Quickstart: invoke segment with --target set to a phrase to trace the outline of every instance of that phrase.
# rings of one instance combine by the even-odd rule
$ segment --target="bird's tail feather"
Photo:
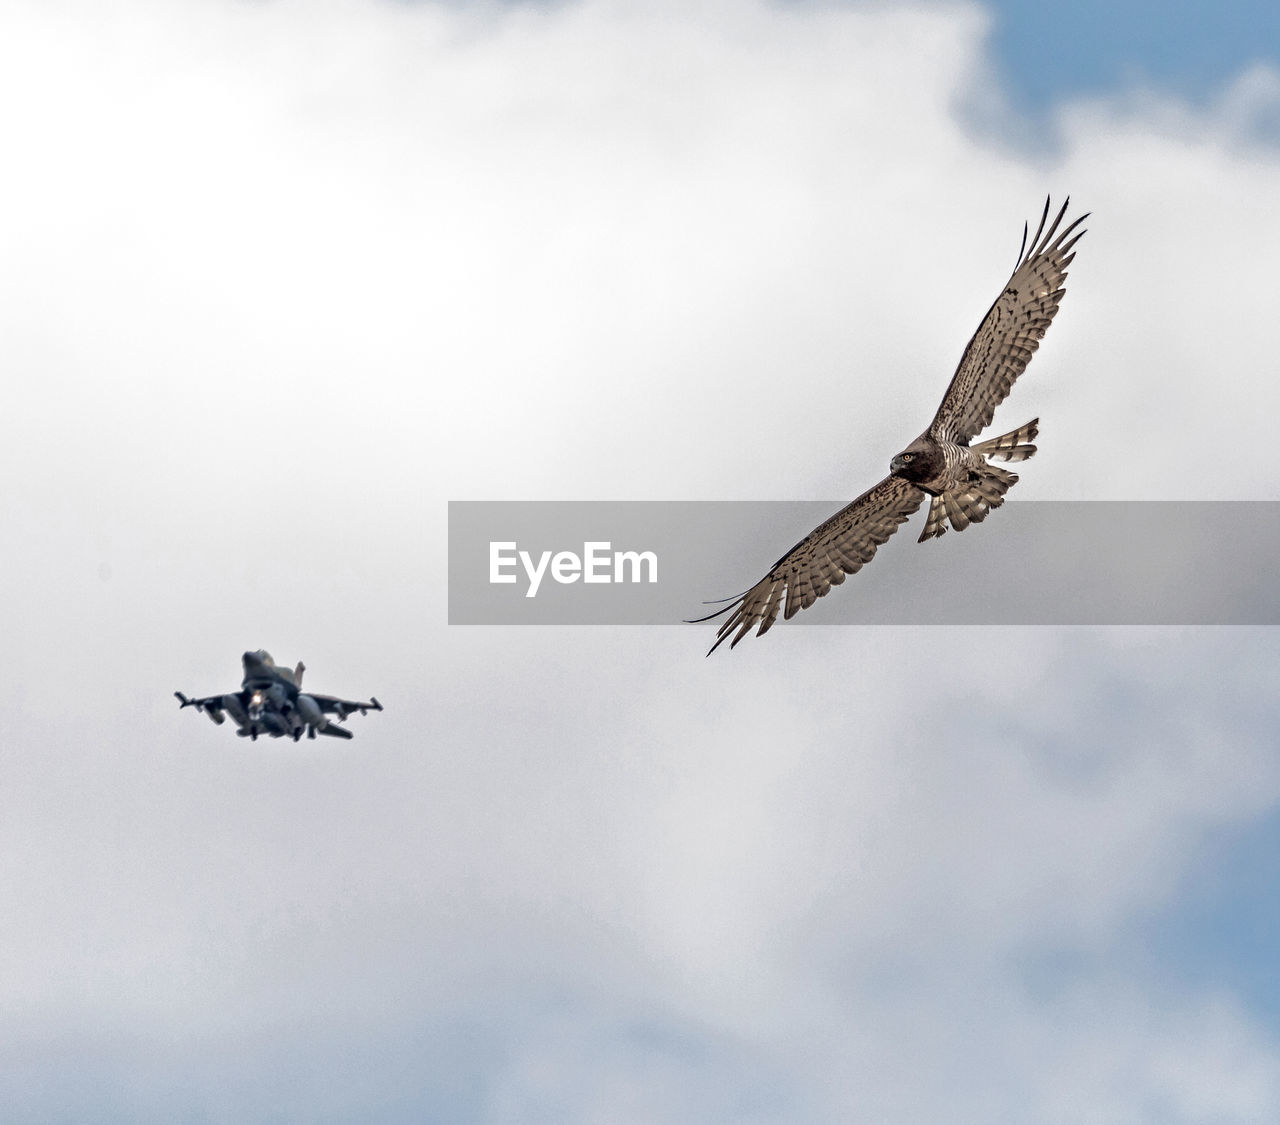
[[[919,538],[919,542],[944,534],[950,526],[961,532],[972,523],[980,523],[985,519],[989,511],[1002,505],[1005,493],[1019,480],[1017,474],[994,465],[986,464],[983,469],[975,471],[970,480],[948,492],[933,496],[925,527]]]
[[[973,446],[973,450],[987,457],[1009,462],[1019,462],[1029,458],[1035,454],[1037,447],[1032,443],[1038,434],[1038,417],[1016,430]]]

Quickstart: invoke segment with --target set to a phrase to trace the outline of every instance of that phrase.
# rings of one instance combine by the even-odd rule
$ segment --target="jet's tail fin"
[[[294,672],[294,678],[295,686],[301,687],[302,683],[303,674],[305,671],[305,664],[299,660]]]

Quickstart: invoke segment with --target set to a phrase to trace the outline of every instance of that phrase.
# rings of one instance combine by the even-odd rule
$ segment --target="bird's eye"
[[[914,457],[914,453],[903,453],[903,461],[911,461]]]

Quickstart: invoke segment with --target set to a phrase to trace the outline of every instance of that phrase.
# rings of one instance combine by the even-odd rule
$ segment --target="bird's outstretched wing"
[[[1089,215],[1080,216],[1058,233],[1069,203],[1068,198],[1046,231],[1050,203],[1047,197],[1041,221],[1028,249],[1026,225],[1017,267],[968,344],[928,432],[935,438],[965,444],[989,425],[998,404],[1007,396],[1015,380],[1026,368],[1057,311],[1064,292],[1065,271],[1075,256],[1071,249],[1085,232],[1075,230]]]
[[[738,597],[727,599],[731,604],[695,621],[706,621],[729,612],[730,616],[721,624],[709,655],[732,634],[732,648],[759,622],[757,636],[765,634],[774,623],[785,601],[784,619],[789,619],[843,582],[846,574],[856,573],[920,506],[926,494],[906,480],[889,476],[828,519],[782,557],[762,580]]]

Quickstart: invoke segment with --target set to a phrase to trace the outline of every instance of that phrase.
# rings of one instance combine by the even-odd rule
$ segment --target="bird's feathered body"
[[[961,531],[1004,503],[1004,496],[1019,476],[990,461],[1020,462],[1035,454],[1038,419],[1004,435],[971,446],[969,442],[991,423],[995,410],[1029,362],[1058,309],[1075,244],[1085,231],[1075,231],[1087,216],[1081,216],[1059,232],[1067,202],[1047,228],[1049,200],[1028,250],[1026,227],[1017,267],[969,342],[930,427],[890,461],[890,475],[829,519],[782,557],[759,583],[701,622],[728,612],[710,652],[732,635],[731,648],[758,622],[758,636],[768,631],[781,611],[787,620],[861,568],[908,517],[930,497],[929,513],[919,541],[943,535],[949,526]]]

